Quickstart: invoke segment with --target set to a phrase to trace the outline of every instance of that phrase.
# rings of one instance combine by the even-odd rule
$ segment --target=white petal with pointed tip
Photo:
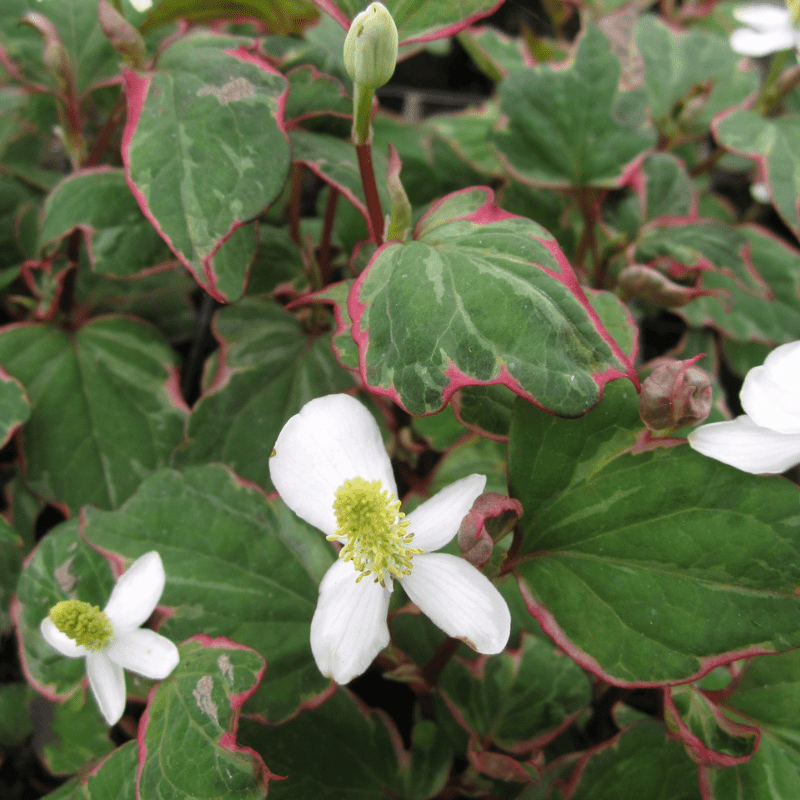
[[[162,594],[165,582],[165,575],[163,565],[159,555],[155,550],[140,556],[119,579],[115,585],[104,610],[115,630],[138,628],[149,618]]]
[[[739,21],[757,30],[766,30],[790,27],[790,16],[787,8],[768,3],[761,3],[735,8],[732,15]]]
[[[383,488],[396,495],[397,491],[389,459],[377,424],[368,410],[358,401],[348,395],[338,394],[318,398],[309,402],[285,424],[275,444],[275,454],[269,461],[271,479],[284,502],[299,516],[328,535],[334,534],[336,526],[333,504],[335,492],[345,480],[356,477],[369,481],[380,480]]]
[[[320,585],[319,599],[311,625],[311,649],[318,667],[324,676],[332,677],[338,684],[345,684],[365,671],[379,652],[388,645],[390,638],[386,620],[388,611],[390,591],[368,577],[356,584],[357,574],[351,563],[338,560],[326,573]]]
[[[117,724],[123,713],[126,699],[125,682],[123,669],[120,665],[113,662],[103,653],[90,653],[86,659],[86,667],[90,686],[103,716],[109,725]]]
[[[40,625],[40,632],[47,643],[62,655],[72,658],[79,657],[84,657],[91,652],[84,647],[77,644],[74,640],[58,629],[49,616],[43,619]]]
[[[777,348],[770,353],[762,366],[751,369],[747,374],[740,393],[740,398],[745,411],[755,424],[781,433],[792,434],[800,434],[800,342],[793,342]]]
[[[486,482],[486,476],[474,474],[457,481],[441,490],[433,497],[426,501],[408,515],[408,530],[415,535],[411,546],[429,552],[437,550],[449,542],[457,533],[464,517],[469,511],[477,497],[483,492]]]
[[[732,33],[730,39],[731,49],[740,54],[758,57],[794,48],[797,44],[795,31],[791,28],[770,30],[761,32],[748,28],[739,28]]]
[[[692,448],[703,454],[752,474],[779,474],[800,462],[800,434],[783,434],[758,426],[745,414],[732,421],[707,424],[700,427],[690,433],[688,440]]]
[[[162,679],[167,677],[179,662],[178,649],[170,640],[149,629],[134,629],[119,636],[105,651],[106,656],[124,668],[151,679]]]
[[[403,587],[413,602],[440,628],[450,636],[464,640],[479,653],[492,654],[501,652],[506,646],[510,631],[510,613],[506,602],[495,587],[480,571],[463,559],[444,553],[433,553],[414,556],[411,574],[402,579]]]

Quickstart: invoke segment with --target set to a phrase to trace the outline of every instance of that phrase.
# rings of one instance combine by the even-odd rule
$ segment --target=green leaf
[[[161,55],[156,72],[140,75],[127,71],[128,119],[122,148],[128,177],[142,209],[200,285],[220,301],[234,299],[241,294],[253,250],[242,260],[244,243],[256,243],[252,231],[235,245],[237,268],[229,263],[217,265],[214,256],[236,229],[259,215],[281,192],[289,167],[289,147],[283,130],[282,107],[287,86],[285,79],[265,62],[236,47],[238,40],[214,35],[199,35],[178,40]]]
[[[177,454],[177,463],[185,465],[219,461],[228,465],[244,478],[272,491],[273,487],[269,474],[269,456],[282,427],[306,402],[320,395],[354,387],[351,375],[337,364],[326,336],[309,339],[292,316],[271,300],[245,299],[217,312],[213,327],[222,352],[212,384],[194,408],[189,419],[187,441]]]
[[[475,188],[448,196],[427,213],[416,227],[415,240],[406,244],[390,242],[381,248],[353,287],[348,304],[353,320],[353,334],[359,346],[362,378],[375,391],[387,395],[416,416],[438,411],[457,389],[476,384],[503,384],[519,395],[561,416],[579,416],[597,404],[604,383],[626,375],[636,382],[629,359],[609,335],[578,284],[573,271],[551,236],[534,222],[507,214],[493,204],[491,190]]]
[[[33,730],[31,715],[30,703],[35,694],[31,688],[25,683],[6,683],[0,687],[0,745],[4,747],[12,747],[21,743]]]
[[[556,69],[548,65],[513,70],[500,85],[501,112],[507,119],[494,134],[493,139],[516,179],[533,185],[565,188],[590,186],[605,187],[619,186],[630,163],[655,143],[655,133],[624,124],[616,118],[620,65],[604,35],[593,25],[589,24],[576,49],[572,62],[565,68]]]
[[[657,126],[663,131],[671,133],[671,127],[677,124],[681,130],[691,132],[705,131],[715,115],[742,103],[758,90],[759,78],[756,71],[741,69],[741,55],[733,51],[727,37],[696,28],[685,32],[680,32],[660,21],[653,15],[644,14],[639,17],[637,24],[637,43],[645,66],[645,88],[652,116]]]
[[[289,82],[289,90],[284,113],[286,122],[295,125],[306,122],[310,119],[318,116],[329,115],[348,118],[352,115],[352,101],[346,93],[342,84],[334,77],[317,71],[313,66],[304,65],[292,69],[286,76]]]
[[[505,494],[507,490],[506,465],[506,446],[504,442],[493,441],[479,436],[473,436],[459,443],[450,449],[437,465],[433,478],[428,488],[431,494],[434,494],[457,480],[474,473],[487,475],[487,483],[484,491]]]
[[[715,797],[733,800],[768,800],[793,797],[797,793],[800,770],[800,707],[798,703],[800,679],[800,650],[765,658],[759,657],[748,660],[732,692],[724,701],[726,709],[742,722],[760,727],[761,737],[759,748],[749,761],[726,770],[706,770]]]
[[[318,671],[309,647],[310,623],[316,605],[319,581],[335,557],[323,535],[294,516],[280,501],[268,502],[261,492],[244,485],[220,464],[186,470],[183,475],[166,470],[151,476],[118,512],[87,511],[83,533],[93,544],[131,560],[153,549],[160,553],[168,580],[160,602],[175,609],[158,630],[176,643],[201,631],[212,637],[224,636],[256,650],[269,662],[270,675],[253,697],[247,707],[274,722],[293,714],[301,703],[311,700],[330,684]]]
[[[437,39],[451,36],[471,23],[491,13],[499,5],[498,0],[462,0],[457,4],[433,2],[424,4],[408,3],[403,0],[388,0],[384,4],[391,14],[397,26],[400,42]],[[366,7],[363,0],[313,0],[315,5],[338,21],[345,30],[349,29],[351,20]]]
[[[55,736],[54,740],[48,741],[43,748],[43,759],[50,772],[57,775],[67,775],[75,773],[91,761],[95,761],[111,752],[113,745],[109,737],[109,728],[98,712],[94,700],[88,700],[85,694],[77,692],[61,704],[56,705],[53,711],[52,732]]]
[[[303,0],[227,0],[223,3],[210,3],[206,0],[160,0],[149,13],[142,27],[143,32],[148,32],[167,23],[182,19],[198,24],[206,24],[221,20],[235,21],[242,19],[254,19],[262,21],[274,34],[298,34],[317,17],[318,13],[312,4]]]
[[[771,232],[753,224],[735,230],[728,228],[728,242],[739,246],[731,256],[721,256],[714,263],[719,269],[702,271],[701,288],[713,294],[697,298],[674,312],[695,327],[712,326],[737,342],[755,341],[778,344],[800,339],[800,275],[796,267],[800,253]],[[749,275],[747,285],[739,277],[744,271]]]
[[[18,381],[8,375],[0,367],[0,446],[4,446],[16,430],[30,418],[30,403],[23,388]]]
[[[0,364],[25,387],[32,404],[31,416],[23,430],[22,448],[27,482],[32,489],[47,500],[76,510],[88,502],[106,508],[117,506],[133,493],[144,476],[166,464],[173,449],[182,438],[185,415],[183,400],[176,393],[175,354],[152,327],[125,317],[103,317],[91,321],[71,334],[45,325],[30,324],[7,328],[0,335]]]
[[[414,727],[411,735],[412,739],[408,762],[405,768],[401,765],[400,777],[404,785],[398,794],[405,800],[426,800],[437,795],[446,785],[449,777],[453,758],[452,749],[442,729],[430,720],[420,720]]]
[[[471,735],[477,735],[485,747],[491,742],[503,750],[520,754],[532,751],[592,701],[589,677],[576,663],[561,653],[548,638],[523,635],[520,650],[480,659],[476,664],[452,659],[442,672],[439,686],[449,706],[455,709]]]
[[[625,454],[640,427],[635,393],[620,384],[610,387],[599,409],[581,421],[557,420],[518,400],[512,419],[509,465],[512,495],[523,504],[521,560],[515,568],[530,611],[556,641],[587,669],[616,684],[681,682],[740,656],[742,652],[773,652],[797,646],[800,641],[800,608],[795,593],[800,577],[800,544],[795,486],[780,478],[758,479],[698,454],[685,445]]]
[[[249,720],[243,720],[240,726],[240,738],[243,743],[266,755],[271,773],[286,776],[286,780],[270,782],[270,800],[351,800],[355,797],[374,798],[387,796],[400,785],[397,774],[398,756],[394,746],[396,732],[390,731],[387,717],[363,711],[345,690],[341,689],[321,706],[307,710],[297,717],[277,727],[260,725]]]
[[[75,173],[62,180],[48,197],[44,206],[44,218],[39,235],[40,247],[44,249],[77,229],[81,230],[86,238],[90,261],[95,272],[126,278],[170,260],[172,256],[157,232],[142,214],[126,183],[123,169],[98,168]]]
[[[244,800],[260,800],[265,797],[269,772],[260,756],[251,750],[238,747],[235,742],[240,707],[260,682],[265,666],[264,660],[256,653],[233,642],[201,636],[180,646],[180,663],[168,679],[159,683],[150,698],[139,732],[141,755],[136,796],[177,800],[225,800],[234,797]]]
[[[452,404],[457,411],[459,420],[465,425],[487,437],[504,440],[508,435],[512,408],[516,397],[510,390],[500,384],[491,386],[474,386],[466,387],[453,395]]]
[[[667,737],[665,726],[655,721],[647,721],[637,724],[619,734],[612,742],[591,756],[579,776],[579,781],[569,800],[618,800],[622,798],[647,798],[651,800],[701,800],[702,795],[697,780],[697,766],[689,758],[679,743]]]
[[[47,795],[48,800],[110,800],[136,800],[136,779],[138,763],[138,748],[136,740],[131,740],[116,750],[96,769],[89,774],[72,780]]]
[[[23,542],[15,530],[4,519],[0,517],[0,631],[7,630],[10,626],[11,620],[9,614],[9,610],[12,598],[16,590],[17,581],[22,568]]]
[[[800,116],[792,115],[766,119],[752,111],[735,111],[714,121],[713,131],[719,142],[725,147],[754,159],[758,163],[766,177],[771,195],[771,201],[786,224],[800,238],[800,218],[798,218],[797,199],[800,193]]]
[[[114,583],[110,566],[104,557],[85,543],[79,535],[79,520],[73,519],[51,530],[33,552],[20,577],[17,589],[17,602],[12,609],[21,643],[20,655],[28,679],[39,691],[52,699],[63,699],[73,694],[85,678],[84,658],[69,659],[59,654],[44,641],[39,630],[40,621],[47,616],[51,607],[62,600],[77,599],[104,608]]]

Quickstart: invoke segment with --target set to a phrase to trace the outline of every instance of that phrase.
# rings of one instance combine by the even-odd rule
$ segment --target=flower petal
[[[134,9],[140,12],[148,11],[152,6],[154,0],[129,0]]]
[[[756,425],[786,434],[800,434],[800,342],[793,342],[776,348],[767,357],[763,365],[752,369],[747,374],[740,393],[740,397],[744,410]]]
[[[730,39],[730,47],[739,54],[758,57],[773,53],[791,49],[795,47],[795,33],[792,28],[776,29],[761,32],[748,28],[739,28],[732,32]]]
[[[71,658],[86,656],[91,652],[84,647],[77,644],[74,640],[58,629],[48,615],[43,619],[40,625],[40,632],[47,643],[58,652],[62,655]]]
[[[784,29],[792,27],[788,9],[771,3],[760,3],[734,8],[733,15],[738,21],[759,31],[765,31],[773,29]]]
[[[332,677],[338,684],[345,684],[365,671],[379,652],[389,643],[390,638],[386,620],[389,606],[390,590],[367,578],[356,584],[357,574],[351,563],[338,560],[326,573],[321,583],[318,603],[311,625],[311,648],[318,667],[324,676]]]
[[[422,549],[427,552],[438,550],[450,541],[457,533],[464,517],[469,511],[477,497],[483,492],[486,482],[486,476],[474,474],[457,481],[441,490],[433,497],[426,501],[408,515],[408,530],[415,535],[411,546]]]
[[[163,591],[165,580],[164,567],[157,551],[151,551],[138,558],[118,580],[104,609],[115,630],[129,630],[141,626],[151,615]]]
[[[103,716],[109,725],[115,725],[122,716],[124,710],[126,698],[125,683],[123,668],[106,657],[105,653],[89,653],[86,659],[86,667],[90,686]]]
[[[135,629],[122,633],[105,651],[105,655],[110,659],[124,668],[151,679],[162,679],[167,677],[179,663],[178,649],[169,639],[149,629]]]
[[[348,395],[338,394],[318,398],[309,402],[284,425],[275,445],[275,453],[269,460],[271,478],[283,501],[299,516],[329,536],[337,529],[333,507],[335,492],[345,480],[356,477],[371,481],[380,480],[383,488],[396,495],[397,491],[389,459],[377,424],[368,410],[358,401]]]
[[[507,644],[510,631],[510,613],[506,602],[491,582],[473,566],[463,559],[444,553],[415,555],[411,574],[402,579],[401,583],[411,600],[440,628],[450,636],[461,639],[480,653],[493,654],[501,652]]]
[[[800,434],[783,434],[758,426],[745,414],[732,421],[714,423],[701,426],[690,433],[688,439],[692,448],[703,454],[752,474],[779,474],[800,462]]]

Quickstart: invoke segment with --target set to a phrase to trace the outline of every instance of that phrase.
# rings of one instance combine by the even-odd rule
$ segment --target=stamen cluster
[[[49,616],[56,628],[89,651],[96,652],[106,647],[109,643],[113,634],[113,628],[107,616],[98,606],[94,606],[87,602],[75,600],[58,602],[51,610]]]
[[[370,481],[357,477],[344,481],[336,492],[333,506],[337,524],[336,532],[327,538],[331,540],[345,539],[345,544],[338,556],[345,561],[352,561],[358,574],[357,583],[370,574],[374,576],[374,582],[383,584],[387,572],[393,577],[402,578],[411,573],[413,556],[425,551],[410,546],[415,534],[406,530],[408,522],[399,510],[400,503],[396,496],[383,488],[380,480]]]

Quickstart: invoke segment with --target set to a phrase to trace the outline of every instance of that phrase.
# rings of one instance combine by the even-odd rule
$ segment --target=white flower
[[[740,54],[752,56],[762,56],[772,53],[794,48],[800,46],[800,32],[793,26],[790,13],[787,8],[767,3],[759,3],[734,9],[734,17],[748,27],[738,28],[731,34],[730,43],[733,50]]]
[[[483,574],[461,557],[435,552],[456,536],[461,522],[485,486],[486,477],[475,474],[451,484],[405,517],[399,510],[396,485],[377,424],[364,406],[348,395],[331,395],[310,401],[281,429],[270,464],[271,479],[286,504],[302,518],[344,546],[336,563],[329,568],[321,583],[318,603],[311,625],[311,648],[320,671],[343,685],[362,673],[390,640],[386,617],[394,578],[399,579],[411,600],[446,634],[461,639],[483,654],[502,652],[510,633],[510,612],[500,593]]]
[[[126,697],[123,667],[151,679],[162,679],[168,676],[179,662],[177,647],[166,638],[151,630],[140,627],[151,615],[163,591],[165,580],[163,565],[157,552],[153,551],[139,557],[118,580],[103,611],[96,606],[76,600],[63,601],[52,608],[49,616],[42,621],[40,629],[46,642],[65,657],[85,657],[89,683],[102,714],[109,725],[115,724],[123,715]]]
[[[703,425],[689,435],[689,444],[699,452],[752,474],[781,473],[800,462],[800,342],[792,342],[778,347],[769,354],[764,364],[749,371],[742,386],[740,398],[745,414],[732,421]]]
[[[153,4],[153,0],[130,0],[131,5],[133,6],[136,11],[142,12],[146,11],[151,8]]]

